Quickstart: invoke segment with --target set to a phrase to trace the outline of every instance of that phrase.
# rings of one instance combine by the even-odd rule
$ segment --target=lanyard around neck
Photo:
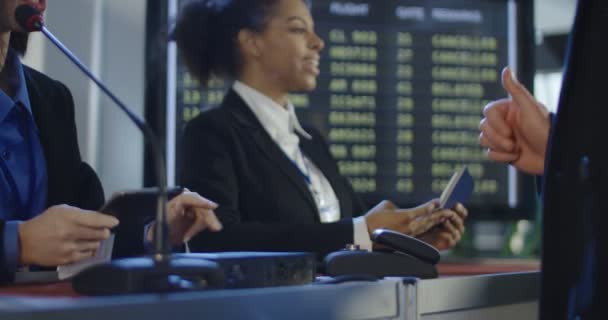
[[[306,170],[306,172],[303,171],[301,167],[297,164],[296,160],[292,159],[288,157],[296,169],[310,188],[312,186],[311,171],[306,161],[307,161],[303,154],[301,150],[298,145],[298,154],[300,157],[302,161],[302,163]]]

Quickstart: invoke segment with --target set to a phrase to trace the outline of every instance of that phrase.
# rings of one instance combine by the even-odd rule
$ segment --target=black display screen
[[[326,138],[343,174],[348,177],[357,191],[371,204],[383,199],[390,199],[404,206],[417,205],[439,195],[456,169],[465,163],[475,180],[475,190],[469,205],[474,208],[495,212],[530,207],[534,191],[532,179],[519,175],[506,165],[489,162],[478,142],[479,126],[484,105],[488,102],[506,96],[500,82],[501,69],[506,65],[521,66],[522,50],[516,46],[521,30],[517,25],[522,18],[515,1],[445,0],[423,1],[419,0],[322,1],[314,0],[311,7],[316,31],[326,44],[321,56],[321,72],[316,90],[306,93],[293,93],[291,97],[301,122],[313,125],[321,131]],[[188,73],[178,57],[174,55],[173,82],[169,81],[167,90],[176,94],[168,103],[175,117],[170,117],[168,147],[173,149],[185,124],[201,112],[219,104],[229,83],[215,80],[205,91]],[[174,1],[173,15],[189,0]],[[510,216],[530,216],[530,209]]]

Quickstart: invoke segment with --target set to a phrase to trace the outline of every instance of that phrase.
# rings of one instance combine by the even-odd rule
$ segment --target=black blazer
[[[24,66],[24,72],[33,115],[39,130],[39,137],[42,145],[47,167],[48,181],[48,207],[58,204],[67,204],[85,209],[96,210],[102,206],[104,201],[103,189],[99,180],[92,168],[82,161],[78,145],[74,113],[74,105],[72,96],[66,86],[59,82],[51,79],[43,74],[30,68]],[[0,221],[0,283],[9,280],[13,277],[5,268],[3,247],[2,243],[3,237],[4,223]]]
[[[340,203],[342,220],[336,223],[320,224],[319,214],[311,194],[300,172],[268,134],[249,108],[236,92],[230,90],[220,107],[201,114],[191,121],[185,129],[181,151],[180,184],[218,203],[219,207],[215,211],[224,226],[224,230],[218,233],[204,232],[193,238],[190,244],[191,249],[198,251],[225,251],[246,250],[269,251],[310,251],[322,254],[343,248],[347,244],[353,242],[353,232],[352,217],[365,213],[366,209],[353,190],[347,179],[340,175],[336,162],[319,132],[311,128],[305,128],[312,136],[311,141],[301,136],[300,145],[302,150],[324,174],[332,186]]]

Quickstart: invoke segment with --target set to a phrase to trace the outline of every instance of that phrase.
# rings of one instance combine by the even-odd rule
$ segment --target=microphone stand
[[[154,234],[154,253],[152,257],[127,258],[114,260],[109,263],[94,265],[75,276],[72,282],[75,291],[85,294],[98,294],[105,295],[110,294],[181,291],[223,287],[224,283],[224,275],[217,263],[205,260],[179,257],[178,259],[170,254],[169,241],[167,236],[168,228],[166,220],[167,188],[165,159],[158,138],[147,123],[132,111],[115,95],[64,45],[45,26],[40,12],[31,6],[21,4],[16,11],[16,16],[22,27],[28,31],[40,31],[62,52],[117,105],[142,132],[145,139],[153,149],[156,170],[159,186],[159,192],[157,200],[156,227]]]
[[[162,262],[166,260],[169,253],[168,242],[165,238],[168,227],[166,220],[167,188],[166,167],[165,160],[158,138],[147,123],[140,117],[134,113],[93,74],[72,52],[43,25],[42,24],[40,31],[68,58],[112,100],[130,119],[144,134],[144,138],[152,148],[155,161],[155,167],[158,180],[159,195],[157,200],[156,225],[154,236],[154,260],[157,262]]]

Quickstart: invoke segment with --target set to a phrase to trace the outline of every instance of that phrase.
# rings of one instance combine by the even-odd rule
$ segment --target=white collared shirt
[[[299,145],[299,137],[296,133],[307,139],[313,139],[302,127],[297,118],[293,104],[288,100],[286,108],[280,105],[267,96],[237,80],[233,85],[233,89],[245,102],[270,136],[298,168],[303,175],[303,179],[308,179],[307,184],[316,203],[322,223],[337,222],[340,218],[340,205],[336,195],[328,180],[317,166],[301,152]],[[358,217],[353,220],[354,236],[354,243],[360,245],[362,249],[371,250],[371,243],[364,217]]]

